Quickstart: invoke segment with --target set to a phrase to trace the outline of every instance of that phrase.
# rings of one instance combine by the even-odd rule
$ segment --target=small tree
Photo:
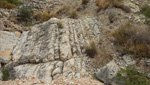
[[[23,19],[21,20],[29,21],[31,18],[33,14],[33,10],[32,7],[26,6],[24,6],[20,8],[19,11],[19,16]]]

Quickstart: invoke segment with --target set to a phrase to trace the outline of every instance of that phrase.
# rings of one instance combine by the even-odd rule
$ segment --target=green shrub
[[[90,0],[82,0],[82,4],[86,5]]]
[[[31,18],[33,14],[33,10],[32,7],[24,6],[20,8],[19,11],[19,16],[23,19],[21,20],[29,21]]]
[[[9,3],[6,1],[0,1],[0,8],[4,8],[11,9],[17,7],[13,4]]]
[[[3,81],[7,81],[9,78],[9,71],[4,69],[3,71],[2,69],[2,73],[3,75],[2,74]]]
[[[117,79],[122,82],[126,84],[127,85],[150,85],[148,83],[148,79],[144,73],[139,73],[133,66],[129,66],[127,67],[125,68],[127,69],[121,69],[117,74]]]
[[[141,9],[141,13],[146,17],[145,22],[146,24],[150,25],[150,6],[148,5],[144,5]]]
[[[85,52],[87,55],[88,56],[92,58],[94,58],[97,54],[97,50],[95,42],[91,42],[90,45],[91,46],[86,47],[86,51]]]
[[[115,42],[118,43],[117,45],[120,52],[124,54],[134,54],[135,57],[150,57],[150,32],[147,28],[137,28],[136,30],[136,27],[131,25],[132,24],[127,24],[118,29],[114,32],[113,31],[112,35],[115,39]]]
[[[141,13],[148,18],[150,18],[150,6],[148,5],[144,5],[141,9]]]

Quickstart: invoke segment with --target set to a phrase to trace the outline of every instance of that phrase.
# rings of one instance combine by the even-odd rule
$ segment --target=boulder
[[[116,75],[119,69],[120,69],[118,65],[116,64],[114,60],[113,60],[110,62],[105,66],[100,69],[99,72],[96,73],[96,76],[97,78],[105,83],[113,83],[115,81],[116,77]]]

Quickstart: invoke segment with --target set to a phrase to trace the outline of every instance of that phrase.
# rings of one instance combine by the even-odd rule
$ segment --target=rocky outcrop
[[[102,81],[104,81],[104,83],[111,83],[115,81],[115,78],[117,73],[119,69],[118,65],[113,61],[111,61],[111,62],[107,64],[107,65],[100,69],[100,71],[96,73],[96,77]]]
[[[105,66],[101,68],[97,67],[94,68],[94,65],[89,65],[92,59],[88,57],[85,53],[85,47],[89,46],[90,42],[94,41],[101,45],[103,44],[99,43],[100,37],[103,38],[101,42],[107,42],[105,38],[101,37],[101,35],[104,35],[107,30],[111,31],[119,28],[123,24],[129,21],[136,23],[144,23],[145,19],[143,15],[138,13],[140,10],[139,6],[142,2],[142,0],[125,0],[125,5],[131,9],[131,13],[126,13],[123,9],[113,7],[106,10],[102,10],[99,12],[96,11],[96,7],[95,0],[91,0],[87,5],[81,5],[81,0],[24,0],[20,0],[24,3],[22,5],[33,6],[35,12],[40,10],[45,11],[52,13],[56,11],[61,12],[60,8],[64,9],[63,6],[67,5],[66,7],[71,8],[67,15],[65,11],[66,16],[62,16],[63,19],[52,18],[46,22],[42,23],[36,25],[31,27],[31,30],[25,28],[25,29],[18,25],[10,21],[8,17],[13,16],[17,16],[18,12],[18,9],[6,10],[8,9],[0,9],[0,16],[4,17],[0,21],[0,62],[5,65],[6,69],[8,66],[10,73],[10,77],[12,80],[17,79],[28,78],[22,81],[15,80],[10,83],[16,82],[21,84],[31,80],[28,80],[32,75],[38,78],[38,79],[34,84],[44,83],[40,81],[42,80],[46,83],[59,84],[77,84],[76,82],[80,83],[84,85],[85,84],[90,85],[89,82],[95,83],[90,79],[85,78],[79,80],[74,78],[90,77],[95,71],[97,78],[105,83],[111,83],[115,82],[115,78],[116,74],[120,68],[123,68],[129,65],[135,64],[135,62],[130,56],[126,55],[120,58],[118,55],[114,53],[110,54],[114,59]],[[69,17],[70,11],[75,10],[76,8],[79,16],[78,19],[63,18],[65,17]],[[150,66],[150,62],[147,60],[143,60],[145,66]],[[75,80],[68,81],[65,79],[56,80],[61,76],[66,77],[68,80],[73,79]],[[113,43],[107,43],[100,48],[106,47],[110,44],[113,46]],[[58,27],[58,22],[63,24],[62,28]],[[99,52],[108,51],[108,49],[101,49],[102,50]],[[88,15],[91,14],[91,17],[84,17]],[[109,36],[109,33],[106,33],[106,36]],[[103,60],[97,63],[103,63]],[[7,84],[9,82],[2,82],[3,84],[5,83]],[[32,22],[34,25],[34,19]],[[117,56],[116,60],[114,56]],[[102,85],[97,83],[95,84]],[[60,14],[60,16],[64,14]]]
[[[13,69],[12,75],[12,79],[23,78],[29,77],[34,75],[35,76],[40,79],[48,83],[52,81],[50,80],[56,79],[61,75],[68,78],[68,79],[84,77],[85,76],[90,76],[90,74],[86,69],[86,61],[88,58],[85,53],[85,46],[89,44],[91,40],[98,40],[100,36],[100,29],[101,25],[96,18],[84,17],[86,18],[76,19],[68,19],[66,18],[61,20],[54,18],[53,18],[48,21],[38,25],[36,25],[32,27],[30,32],[23,33],[21,42],[15,47],[13,53],[13,57],[12,59],[15,66]],[[63,28],[59,28],[57,25],[57,22],[61,22],[63,24]]]

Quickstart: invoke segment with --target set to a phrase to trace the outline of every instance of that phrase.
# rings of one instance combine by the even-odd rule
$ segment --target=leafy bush
[[[22,19],[23,20],[27,21],[30,20],[33,14],[33,10],[32,7],[24,6],[20,8],[19,11],[19,15]]]
[[[97,53],[97,50],[95,42],[91,42],[90,44],[91,45],[87,47],[85,52],[87,55],[88,56],[92,58],[94,58]]]
[[[46,21],[53,17],[54,15],[53,14],[49,14],[45,12],[38,12],[34,14],[33,17],[34,18],[39,21]]]
[[[117,74],[117,78],[120,82],[121,81],[127,85],[150,85],[148,83],[148,79],[144,73],[140,73],[136,71],[136,70],[133,66],[129,66],[127,67],[125,68],[127,69],[121,69]]]
[[[142,8],[141,13],[147,17],[148,18],[150,18],[150,6],[148,5],[144,5]]]
[[[4,8],[11,9],[17,7],[13,4],[9,3],[6,1],[0,1],[0,8]]]
[[[2,73],[3,75],[2,74],[3,81],[7,81],[9,78],[9,71],[4,69],[3,71],[2,69]]]
[[[76,11],[73,11],[70,13],[70,17],[74,19],[78,17],[78,15]]]
[[[123,54],[126,53],[134,54],[135,57],[150,57],[150,32],[147,28],[140,28],[134,29],[137,27],[130,25],[132,24],[127,23],[129,24],[126,24],[114,32],[112,34],[113,38],[114,37],[116,42],[118,43],[119,51],[121,51]]]
[[[82,4],[86,5],[90,0],[82,0]]]

